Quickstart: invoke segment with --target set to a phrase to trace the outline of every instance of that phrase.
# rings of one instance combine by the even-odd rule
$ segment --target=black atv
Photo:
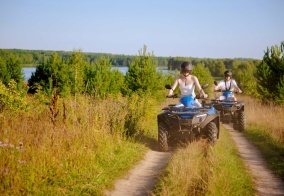
[[[233,123],[233,128],[240,131],[240,132],[244,131],[246,126],[246,122],[244,108],[244,102],[242,101],[234,101],[232,98],[234,92],[230,91],[224,91],[220,90],[218,91],[223,93],[222,94],[219,99],[217,99],[211,100],[213,105],[216,110],[220,111],[220,121],[225,124]],[[215,85],[217,85],[217,81],[214,81]]]
[[[157,116],[158,124],[158,147],[159,151],[165,152],[169,150],[169,146],[177,144],[180,141],[186,141],[191,142],[198,139],[203,138],[207,138],[208,143],[214,145],[219,137],[220,119],[219,112],[215,110],[212,104],[208,104],[203,101],[202,103],[202,107],[198,107],[194,106],[194,100],[200,98],[199,94],[195,98],[191,96],[184,96],[180,98],[181,107],[174,104],[167,105],[168,107],[163,108],[163,112]],[[178,98],[177,94],[172,96],[166,98]],[[208,87],[208,83],[202,86],[203,89]],[[171,85],[166,85],[166,89],[171,89]]]

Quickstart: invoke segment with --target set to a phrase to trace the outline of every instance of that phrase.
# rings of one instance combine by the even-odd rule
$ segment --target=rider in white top
[[[219,85],[215,86],[214,91],[216,92],[220,90],[225,91],[230,91],[235,92],[242,93],[241,89],[238,86],[235,80],[232,79],[232,75],[231,71],[228,71],[228,70],[224,72],[224,80],[222,80],[217,84]],[[237,101],[236,97],[233,95],[232,94],[232,99],[233,101]],[[222,99],[221,97],[223,96],[221,96],[217,99]]]
[[[195,91],[194,93],[195,85],[199,91],[201,97],[207,98],[208,96],[209,95],[205,94],[200,85],[198,80],[196,76],[191,75],[192,73],[192,64],[188,62],[183,62],[181,65],[181,75],[177,78],[172,86],[172,89],[169,90],[168,96],[174,95],[173,94],[173,92],[177,86],[178,85],[179,85],[181,96],[190,96],[195,97]],[[201,107],[201,105],[196,98],[194,106],[199,107]],[[183,106],[180,102],[177,106]]]
[[[193,84],[187,85],[186,85],[182,83],[180,85],[179,83],[179,88],[182,96],[191,96],[195,97],[195,91],[194,93],[195,86]]]

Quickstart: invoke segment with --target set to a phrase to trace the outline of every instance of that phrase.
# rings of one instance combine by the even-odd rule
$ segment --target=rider
[[[228,70],[227,69],[224,73],[224,80],[222,80],[219,82],[217,86],[215,86],[214,90],[215,92],[219,92],[220,90],[223,91],[230,91],[240,93],[242,93],[241,89],[238,86],[235,80],[233,79],[232,78],[232,72]],[[233,95],[232,94],[231,98],[233,101],[237,101],[237,98]]]
[[[200,97],[208,98],[208,95],[204,93],[203,89],[201,87],[198,79],[196,76],[192,75],[192,64],[188,62],[183,62],[181,65],[181,69],[180,71],[181,75],[177,78],[176,79],[174,83],[171,87],[173,87],[169,90],[168,97],[169,97],[173,95],[173,92],[177,86],[178,85],[179,85],[181,96],[190,96],[195,97],[195,91],[194,93],[195,85],[199,91]],[[196,98],[195,101],[194,106],[199,107],[203,106],[198,102],[198,101]],[[180,102],[177,106],[178,106],[181,104],[182,107],[182,105]]]

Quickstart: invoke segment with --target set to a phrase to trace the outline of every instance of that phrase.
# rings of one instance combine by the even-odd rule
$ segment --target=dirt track
[[[163,169],[171,155],[171,153],[163,153],[150,150],[146,155],[142,161],[130,171],[128,175],[121,179],[116,182],[115,186],[115,190],[111,192],[106,193],[107,196],[143,196],[148,195],[153,189],[157,181],[156,175]],[[243,134],[235,130],[229,125],[223,125],[230,133],[238,148],[240,156],[242,157],[248,169],[251,173],[255,182],[257,195],[273,196],[277,196],[284,195],[284,182],[278,178],[267,168],[265,160],[262,158],[258,149],[251,144],[244,138]]]
[[[106,195],[111,196],[142,196],[149,195],[150,191],[153,190],[155,185],[157,181],[156,175],[163,169],[171,155],[171,153],[164,153],[151,150],[150,149],[142,161],[131,170],[128,175],[121,179],[116,182],[115,186],[115,190],[111,192],[107,192]]]
[[[223,125],[230,133],[238,148],[240,156],[241,156],[247,166],[253,177],[254,183],[255,181],[256,187],[257,195],[266,195],[264,196],[270,195],[268,196],[277,195],[284,195],[284,182],[280,180],[282,179],[276,177],[273,173],[272,171],[267,168],[266,162],[262,157],[258,149],[246,140],[242,133],[239,132],[233,129],[231,126],[227,125]]]

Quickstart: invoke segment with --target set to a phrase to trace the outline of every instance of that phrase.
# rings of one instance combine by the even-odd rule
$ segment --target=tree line
[[[174,70],[179,69],[180,64],[184,61],[190,61],[194,66],[193,74],[199,77],[202,82],[209,82],[212,84],[213,77],[221,79],[225,70],[230,69],[233,73],[233,77],[241,86],[245,94],[253,96],[267,102],[270,101],[283,105],[284,91],[284,41],[279,46],[275,45],[265,51],[264,55],[262,60],[250,59],[215,59],[203,58],[181,57],[155,57],[153,52],[147,54],[147,46],[143,47],[137,56],[104,54],[88,53],[84,53],[80,50],[74,50],[73,52],[35,51],[14,49],[10,50],[6,49],[0,49],[0,79],[4,85],[8,86],[9,81],[14,80],[19,89],[24,79],[23,74],[21,70],[23,65],[28,64],[36,65],[36,71],[28,81],[29,93],[34,93],[40,90],[48,94],[52,94],[54,88],[58,88],[61,95],[76,95],[76,93],[81,93],[94,94],[102,97],[107,95],[120,93],[128,95],[134,92],[140,93],[150,92],[154,94],[163,89],[166,83],[171,83],[175,76],[170,74],[166,75],[156,71],[156,68],[160,65],[165,65],[170,70]],[[112,70],[111,67],[120,65],[129,67],[126,77],[117,70]]]
[[[218,77],[222,76],[225,69],[234,69],[238,63],[251,63],[256,67],[260,62],[260,60],[243,58],[227,59],[218,59],[186,57],[158,57],[154,56],[153,61],[158,67],[162,67],[173,70],[179,69],[180,64],[184,61],[190,61],[194,66],[201,63],[208,67],[213,77]],[[46,61],[52,57],[53,53],[57,53],[58,57],[64,61],[66,61],[71,57],[73,52],[67,51],[56,51],[34,50],[8,49],[0,49],[0,57],[5,60],[12,56],[19,60],[23,67],[36,67],[40,64]],[[109,59],[112,66],[122,66],[129,67],[131,63],[135,62],[136,55],[119,55],[104,53],[99,53],[81,52],[84,54],[86,61],[90,64],[94,62],[98,59],[103,58]]]
[[[11,55],[17,58],[21,63],[23,67],[35,67],[42,63],[43,62],[47,61],[53,54],[53,53],[57,53],[58,57],[64,61],[68,60],[72,55],[73,51],[57,51],[37,50],[33,50],[13,49],[0,49],[0,56],[4,59],[8,59]],[[105,53],[101,53],[81,52],[84,54],[85,58],[88,63],[92,63],[98,59],[103,58],[111,59],[110,60],[111,64],[114,66],[118,66],[129,67],[131,63],[135,60],[136,56],[137,55],[122,55]],[[157,66],[161,67],[165,67],[167,66],[169,57],[158,57],[154,56],[154,61]]]

